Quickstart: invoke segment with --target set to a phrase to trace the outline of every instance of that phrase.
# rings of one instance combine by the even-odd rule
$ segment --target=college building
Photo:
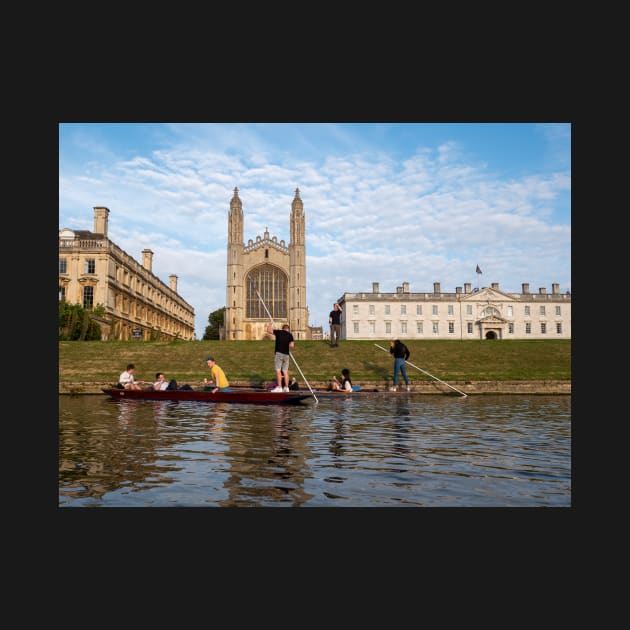
[[[277,329],[287,322],[294,339],[309,339],[322,330],[314,331],[309,325],[309,313],[307,304],[306,281],[305,215],[298,187],[291,205],[290,218],[290,239],[288,244],[265,230],[263,235],[244,242],[244,220],[242,203],[236,186],[230,204],[228,218],[226,303],[224,327],[222,338],[229,340],[252,340],[265,338],[267,326],[271,318]]]
[[[101,326],[103,338],[120,340],[135,339],[149,340],[194,339],[194,309],[177,292],[177,275],[169,275],[169,285],[162,282],[152,271],[153,252],[149,249],[142,250],[142,265],[107,238],[109,209],[105,207],[94,207],[94,231],[63,229],[59,231],[59,299],[72,304],[78,303],[85,309],[104,306],[105,317],[93,317]]]
[[[521,294],[501,291],[497,282],[490,286],[472,290],[469,282],[457,288],[454,293],[443,293],[438,282],[433,283],[433,292],[410,292],[409,282],[404,282],[393,292],[380,292],[379,282],[372,282],[372,292],[345,293],[337,301],[343,307],[341,339],[381,339],[385,338],[422,339],[571,339],[571,295],[569,291],[561,294],[559,284],[552,284],[551,294],[543,287],[536,293],[530,292],[529,284],[523,282]]]

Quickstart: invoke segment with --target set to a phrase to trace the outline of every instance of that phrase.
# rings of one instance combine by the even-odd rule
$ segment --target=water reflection
[[[59,505],[63,507],[186,506],[210,507],[333,506],[570,506],[571,491],[571,410],[570,397],[485,396],[481,397],[401,396],[366,401],[347,397],[298,406],[263,406],[164,401],[115,401],[95,396],[59,397]]]

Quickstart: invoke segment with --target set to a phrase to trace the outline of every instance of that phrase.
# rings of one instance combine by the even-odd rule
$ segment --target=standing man
[[[329,322],[331,329],[331,347],[338,347],[338,342],[340,337],[341,331],[341,321],[340,321],[342,310],[339,304],[335,302],[333,309],[329,314]]]
[[[289,331],[289,324],[284,324],[281,330],[273,328],[273,321],[267,326],[267,333],[275,335],[275,343],[274,366],[276,374],[277,386],[271,391],[275,393],[280,392],[289,392],[289,369],[290,349],[294,347],[294,339],[292,335]],[[283,377],[286,379],[283,386]]]

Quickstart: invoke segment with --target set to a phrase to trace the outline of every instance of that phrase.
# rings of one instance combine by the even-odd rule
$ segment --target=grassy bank
[[[201,341],[143,342],[139,341],[81,342],[75,341],[59,342],[59,382],[66,383],[89,381],[115,382],[128,363],[135,363],[137,380],[153,380],[157,371],[164,372],[168,378],[175,378],[181,383],[199,384],[209,372],[204,360],[206,356],[213,356],[231,381],[267,382],[275,379],[273,364],[274,340],[256,341]],[[453,341],[449,340],[404,340],[411,353],[409,362],[443,380],[462,381],[487,381],[571,380],[571,340],[500,340]],[[392,356],[376,347],[375,343],[389,350],[389,340],[371,341],[342,341],[338,348],[331,348],[325,341],[297,341],[292,353],[308,382],[326,381],[334,374],[339,375],[342,368],[348,368],[354,381],[391,382],[393,362]],[[408,366],[410,381],[431,380],[426,374]],[[293,362],[289,372],[303,382]]]

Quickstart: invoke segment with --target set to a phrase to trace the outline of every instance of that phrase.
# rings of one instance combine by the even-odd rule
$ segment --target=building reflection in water
[[[243,422],[243,430],[229,430],[227,459],[231,465],[230,475],[224,484],[228,491],[228,497],[220,502],[222,506],[242,507],[257,506],[267,507],[278,506],[298,506],[309,500],[313,496],[304,490],[305,474],[305,459],[310,451],[307,440],[293,416],[295,412],[290,406],[275,405],[267,407],[255,407],[248,413],[239,414],[239,422]]]

